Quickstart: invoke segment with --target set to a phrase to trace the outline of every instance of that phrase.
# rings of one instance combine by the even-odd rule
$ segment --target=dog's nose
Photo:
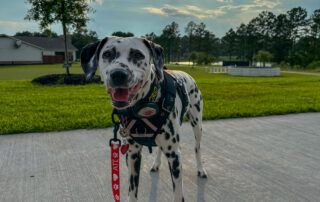
[[[126,84],[128,80],[128,73],[126,71],[122,70],[112,70],[114,71],[110,72],[110,76],[113,84],[116,86],[120,86]]]

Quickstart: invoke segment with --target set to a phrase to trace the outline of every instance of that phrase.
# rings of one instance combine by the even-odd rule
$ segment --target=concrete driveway
[[[193,145],[194,141],[189,124],[183,124],[182,146],[184,191],[185,199],[190,202],[201,201],[245,202],[254,201],[320,201],[320,113],[306,113],[301,114],[253,118],[233,119],[204,122],[204,133],[201,147],[203,152],[203,160],[208,173],[208,179],[197,179]],[[22,134],[0,136],[0,202],[73,201],[77,202],[104,201],[109,202],[113,201],[110,185],[110,165],[108,141],[112,134],[112,129],[100,129],[96,130],[80,130],[60,132]],[[154,154],[150,154],[144,147],[138,198],[142,202],[161,202],[172,201],[172,186],[167,163],[164,156],[159,173],[149,173]],[[122,201],[127,201],[127,171],[123,155],[121,161],[121,193]]]

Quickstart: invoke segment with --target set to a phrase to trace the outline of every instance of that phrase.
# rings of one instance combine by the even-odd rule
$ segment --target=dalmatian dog
[[[111,36],[106,37],[102,40],[88,45],[84,48],[81,54],[81,64],[88,80],[92,78],[99,67],[101,78],[106,86],[107,91],[111,98],[114,109],[124,109],[133,106],[140,100],[146,96],[150,89],[152,82],[157,78],[161,83],[164,78],[163,72],[164,62],[163,50],[162,47],[146,39],[134,37],[123,38]],[[207,173],[203,166],[201,161],[200,142],[202,134],[202,116],[203,102],[201,94],[193,78],[186,73],[181,71],[170,71],[176,78],[181,79],[188,94],[189,104],[187,107],[186,113],[182,114],[182,102],[179,96],[176,94],[174,109],[170,114],[162,128],[162,132],[156,136],[155,142],[158,147],[157,153],[151,169],[152,172],[157,172],[161,163],[161,154],[163,153],[167,158],[171,175],[175,202],[179,202],[184,201],[183,192],[182,171],[181,152],[179,146],[180,139],[183,135],[181,131],[182,120],[185,115],[188,118],[192,126],[195,137],[195,152],[197,167],[197,173],[200,178],[207,178]],[[137,200],[141,159],[141,150],[143,146],[139,144],[129,137],[128,142],[131,146],[126,154],[126,158],[129,174],[129,201],[133,202]],[[161,97],[161,91],[158,91],[156,100]]]

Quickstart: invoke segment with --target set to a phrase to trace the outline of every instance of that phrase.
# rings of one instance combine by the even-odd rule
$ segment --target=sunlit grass
[[[35,71],[31,74],[25,75],[25,80],[0,80],[0,134],[51,131],[85,128],[99,128],[111,126],[110,116],[112,109],[109,98],[103,85],[93,84],[82,86],[42,86],[31,84],[31,80],[37,72]],[[188,72],[195,78],[204,98],[204,119],[214,119],[271,115],[293,113],[320,111],[320,77],[290,74],[283,74],[279,77],[264,78],[244,77],[237,77],[221,74],[207,74],[204,67],[195,67],[195,68],[179,66],[169,67],[169,69],[182,69]],[[35,67],[31,68],[40,68],[47,69],[47,75],[55,67]],[[20,66],[16,72],[23,71],[30,68]],[[0,76],[3,73],[0,67]],[[80,68],[76,67],[73,71],[77,68],[81,72]],[[19,75],[18,79],[24,77]]]

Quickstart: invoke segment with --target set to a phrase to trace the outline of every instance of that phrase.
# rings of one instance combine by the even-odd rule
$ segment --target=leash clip
[[[114,131],[114,136],[113,138],[109,140],[109,145],[111,148],[112,142],[117,142],[119,145],[120,148],[121,144],[121,140],[117,138],[117,133],[119,129],[120,125],[120,121],[115,121],[114,116],[116,114],[117,114],[115,110],[114,109],[111,116],[112,120],[112,121],[115,125],[114,126],[113,133]]]
[[[110,139],[109,142],[109,144],[110,148],[113,142],[118,142],[119,146],[121,146],[121,140],[117,138],[117,133],[119,129],[119,123],[116,123],[113,130],[114,134],[114,138]]]

